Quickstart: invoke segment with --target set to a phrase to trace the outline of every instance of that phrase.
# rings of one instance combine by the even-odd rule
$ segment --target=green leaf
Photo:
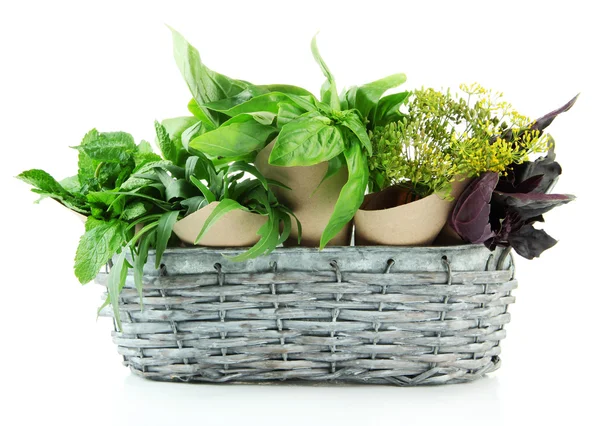
[[[392,94],[381,98],[378,103],[374,111],[372,122],[374,126],[384,126],[391,122],[396,122],[403,118],[405,115],[401,113],[399,109],[401,105],[405,103],[411,92],[402,92],[400,93]]]
[[[125,257],[125,250],[122,250],[117,256],[109,273],[107,286],[108,296],[110,298],[110,302],[112,306],[114,318],[117,325],[118,330],[122,331],[122,326],[120,318],[119,303],[119,295],[125,284],[128,268],[132,266],[127,261]]]
[[[190,179],[193,184],[201,191],[208,204],[212,203],[212,202],[216,201],[216,197],[215,195],[210,189],[194,176],[191,176]]]
[[[341,131],[332,124],[331,120],[316,113],[309,113],[285,125],[281,130],[269,158],[269,164],[280,166],[308,166],[327,161],[344,151],[344,142]]]
[[[358,87],[356,90],[355,99],[355,103],[348,106],[351,108],[355,108],[366,118],[370,116],[371,110],[375,108],[383,94],[388,90],[401,85],[406,81],[406,75],[402,73],[395,74]]]
[[[343,186],[335,206],[334,211],[327,225],[322,234],[320,242],[320,248],[323,249],[331,239],[335,237],[343,228],[352,219],[364,200],[364,196],[368,181],[368,165],[367,160],[359,144],[353,142],[344,153],[348,167],[349,175],[347,183]]]
[[[32,169],[23,172],[17,176],[17,178],[32,186],[38,188],[46,193],[61,196],[69,195],[66,189],[49,174],[43,170],[37,169]]]
[[[171,211],[163,214],[158,221],[156,233],[156,243],[155,268],[159,269],[161,262],[162,256],[167,246],[169,240],[172,234],[174,224],[177,220],[180,211]]]
[[[236,210],[242,210],[246,211],[248,210],[237,202],[231,199],[225,199],[219,202],[219,203],[212,212],[207,219],[203,227],[198,235],[195,240],[195,244],[197,244],[208,229],[222,217],[231,211]]]
[[[148,212],[148,210],[145,203],[141,201],[134,201],[126,206],[121,213],[120,220],[127,221],[131,221],[137,219],[142,216]]]
[[[280,129],[285,125],[295,120],[306,112],[304,109],[290,103],[280,103],[277,115],[277,125]]]
[[[266,190],[268,190],[268,184],[267,180],[258,169],[254,166],[245,162],[238,161],[229,166],[229,173],[233,173],[237,171],[241,171],[252,175],[258,179]]]
[[[185,131],[197,123],[200,123],[196,117],[174,117],[176,118],[166,119],[161,122],[161,124],[167,132],[174,148],[175,154],[170,160],[175,164],[181,166],[185,164],[185,160],[189,157],[189,153],[185,149],[182,140],[182,136]]]
[[[176,161],[177,156],[177,152],[176,148],[174,144],[171,140],[169,134],[164,126],[157,121],[154,122],[156,133],[156,141],[162,154],[163,158],[167,160],[172,162]]]
[[[365,126],[359,116],[358,116],[353,110],[351,114],[345,115],[341,122],[341,124],[349,129],[358,139],[363,147],[366,148],[368,155],[371,156],[372,154],[372,145]]]
[[[212,118],[208,115],[208,110],[201,108],[198,104],[195,99],[192,98],[189,102],[187,107],[189,112],[193,114],[193,116],[197,118],[202,126],[207,130],[213,130],[218,126],[214,122]]]
[[[275,116],[272,113],[265,112],[261,113],[241,114],[227,121],[217,129],[204,133],[190,141],[189,146],[193,149],[215,157],[235,157],[251,153],[262,149],[271,135],[277,130],[273,127],[265,124],[272,122]]]
[[[75,147],[77,150],[82,151],[91,159],[96,161],[108,163],[123,163],[128,161],[137,149],[133,138],[130,134],[123,132],[90,133],[86,137],[81,145]]]
[[[273,251],[279,243],[279,222],[277,212],[272,215],[269,215],[267,222],[260,227],[257,234],[261,237],[257,243],[245,252],[239,255],[231,257],[226,257],[230,260],[236,262],[243,261],[267,254]]]
[[[272,84],[268,85],[259,85],[255,87],[266,91],[267,92],[278,92],[286,94],[290,94],[298,96],[309,97],[315,99],[314,95],[309,91],[303,88],[296,86],[292,85],[280,84]]]
[[[339,111],[340,109],[340,103],[337,91],[335,80],[331,72],[319,53],[317,45],[316,35],[312,38],[311,47],[312,53],[314,58],[319,65],[323,73],[327,79],[321,90],[321,100],[329,105],[333,109]]]
[[[345,159],[343,153],[329,160],[328,164],[328,168],[323,178],[319,184],[313,192],[314,195],[317,191],[326,180],[336,175],[339,171],[345,164]]]
[[[76,193],[80,192],[81,188],[78,177],[79,176],[75,175],[61,180],[59,183],[67,192],[72,193]]]
[[[172,33],[174,55],[176,63],[201,111],[209,121],[206,125],[212,125],[216,127],[219,123],[218,116],[214,114],[203,105],[208,103],[235,96],[246,89],[251,85],[245,82],[233,79],[213,71],[204,65],[197,50],[186,41],[183,36],[173,29],[169,27]]]
[[[86,232],[80,239],[75,258],[75,274],[82,284],[88,283],[94,279],[100,270],[126,242],[125,237],[125,233],[126,223],[118,220],[112,220],[107,222],[98,220],[90,216],[86,222]]]
[[[137,249],[133,267],[134,267],[134,283],[139,295],[140,305],[143,309],[143,284],[142,280],[143,274],[143,269],[147,261],[148,257],[149,248],[153,241],[156,237],[156,232],[154,231],[150,233],[145,235],[141,238],[140,243]]]
[[[196,196],[189,198],[180,202],[181,206],[185,207],[187,209],[184,215],[185,217],[197,211],[204,206],[208,205],[208,203],[204,196]]]

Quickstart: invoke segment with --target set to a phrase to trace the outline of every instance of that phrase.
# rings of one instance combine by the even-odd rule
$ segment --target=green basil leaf
[[[328,164],[328,168],[323,178],[319,184],[313,192],[314,195],[317,191],[326,180],[332,177],[338,173],[340,169],[345,165],[345,159],[343,153],[329,160]]]
[[[313,94],[309,91],[303,88],[296,86],[292,85],[280,84],[272,84],[268,85],[261,85],[255,86],[267,92],[277,92],[299,96],[315,98]]]
[[[193,116],[197,118],[204,128],[208,130],[214,130],[217,126],[213,120],[213,118],[208,116],[208,110],[202,109],[198,104],[195,99],[192,98],[189,102],[187,106],[189,112],[193,114]]]
[[[340,103],[337,91],[335,80],[331,72],[318,51],[316,35],[312,38],[311,47],[312,53],[314,58],[320,67],[327,80],[323,85],[321,91],[321,100],[325,102],[335,110],[340,110]]]
[[[88,283],[94,279],[100,270],[126,242],[125,237],[125,233],[126,223],[118,220],[113,220],[106,222],[89,217],[86,222],[86,231],[80,239],[75,258],[75,274],[82,284]]]
[[[282,102],[278,105],[277,120],[277,124],[278,128],[282,128],[285,125],[298,118],[306,112],[304,109],[290,103]]]
[[[171,211],[163,214],[158,221],[156,232],[156,244],[155,248],[156,252],[155,257],[155,267],[157,270],[160,266],[163,254],[167,246],[169,240],[172,234],[173,227],[178,217],[179,211]]]
[[[344,152],[348,167],[349,175],[347,183],[343,186],[335,206],[334,211],[321,237],[320,244],[322,250],[332,238],[334,238],[353,217],[363,202],[369,176],[367,159],[359,143],[352,143]]]
[[[391,122],[396,122],[406,116],[400,112],[400,106],[405,103],[411,92],[402,92],[400,93],[392,94],[381,98],[377,104],[373,116],[372,123],[376,126],[384,126]]]
[[[309,113],[283,126],[269,158],[269,164],[280,166],[308,166],[327,161],[344,151],[344,142],[341,132],[328,118],[317,113]]]
[[[247,211],[247,209],[237,202],[231,199],[225,199],[220,201],[213,211],[206,220],[204,225],[197,237],[194,244],[198,244],[198,243],[206,231],[223,216],[231,211],[236,210],[242,210]]]
[[[268,112],[255,113],[241,114],[232,118],[224,123],[218,128],[200,135],[190,141],[189,146],[190,148],[215,157],[235,157],[251,153],[259,150],[263,148],[269,138],[277,129],[267,124],[274,120],[275,115]]]
[[[347,115],[342,119],[341,124],[349,129],[358,139],[363,147],[366,148],[368,155],[371,156],[372,154],[372,145],[365,126],[359,116],[352,110],[352,113]]]
[[[402,84],[406,81],[406,75],[402,73],[398,73],[375,81],[358,87],[357,86],[354,103],[349,102],[349,108],[356,108],[365,118],[370,117],[371,111],[375,108],[381,97],[387,90],[394,88]]]
[[[200,56],[197,50],[185,40],[183,36],[170,27],[172,34],[174,55],[176,63],[201,111],[209,121],[206,125],[213,125],[216,127],[219,123],[219,117],[202,105],[215,101],[232,97],[247,89],[251,85],[246,82],[235,80],[211,70],[202,63]]]

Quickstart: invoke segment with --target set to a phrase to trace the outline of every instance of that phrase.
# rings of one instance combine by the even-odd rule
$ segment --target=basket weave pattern
[[[143,308],[130,276],[120,298],[122,332],[113,331],[113,339],[127,366],[143,377],[159,380],[214,382],[247,382],[287,380],[325,381],[405,385],[457,383],[474,380],[499,367],[500,342],[505,336],[504,325],[511,320],[506,307],[515,301],[510,292],[516,288],[512,258],[507,252],[491,253],[482,245],[432,248],[349,247],[318,250],[303,248],[278,249],[268,256],[241,263],[229,262],[221,253],[234,255],[239,251],[194,248],[167,250],[163,257],[164,266],[158,271],[148,268],[144,273]],[[106,285],[106,274],[99,274],[96,282]],[[112,316],[111,308],[105,308],[102,315]],[[155,263],[151,254],[148,265]]]

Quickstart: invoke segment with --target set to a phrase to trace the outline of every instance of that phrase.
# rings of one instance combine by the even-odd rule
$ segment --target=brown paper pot
[[[211,226],[198,243],[197,245],[215,247],[246,247],[254,245],[260,238],[257,234],[258,229],[267,221],[268,217],[240,210],[234,210],[227,213]],[[220,202],[213,202],[174,224],[173,232],[185,243],[194,245],[195,240],[202,229],[206,220]]]
[[[334,176],[328,179],[315,191],[325,175],[328,167],[327,163],[304,167],[281,167],[268,164],[268,159],[275,142],[274,140],[258,154],[255,163],[256,167],[265,177],[279,181],[292,189],[291,191],[283,188],[273,186],[272,189],[279,201],[289,207],[300,220],[302,227],[302,238],[301,245],[313,247],[319,246],[321,235],[326,226],[333,211],[340,192],[348,177],[347,169],[343,168]],[[347,224],[330,242],[328,246],[342,246],[350,244],[351,232],[351,224]],[[292,231],[290,237],[285,244],[286,246],[297,245],[298,232],[295,221],[292,219]]]
[[[366,195],[362,208],[357,211],[354,221],[356,245],[377,245],[414,246],[431,245],[441,231],[455,202],[449,202],[434,194],[407,204],[398,205],[398,199],[404,195],[400,187],[390,187],[380,193]],[[464,188],[463,182],[454,182],[452,193],[455,201]]]

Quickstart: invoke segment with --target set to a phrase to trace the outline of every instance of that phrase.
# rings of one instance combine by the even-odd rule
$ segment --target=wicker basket
[[[222,254],[233,255],[241,251],[198,248],[166,250],[161,270],[153,270],[154,259],[151,253],[144,277],[143,310],[130,275],[121,298],[122,331],[112,333],[119,352],[133,372],[149,379],[209,382],[272,382],[282,380],[408,385],[423,385],[468,382],[500,367],[499,343],[505,336],[504,325],[511,320],[506,307],[515,300],[510,291],[516,288],[512,258],[507,250],[491,252],[482,246],[456,246],[452,247],[339,247],[320,250],[308,248],[281,248],[267,256],[240,263],[229,262]],[[96,282],[106,285],[106,274],[100,274]],[[111,308],[105,308],[103,315],[112,316]]]

